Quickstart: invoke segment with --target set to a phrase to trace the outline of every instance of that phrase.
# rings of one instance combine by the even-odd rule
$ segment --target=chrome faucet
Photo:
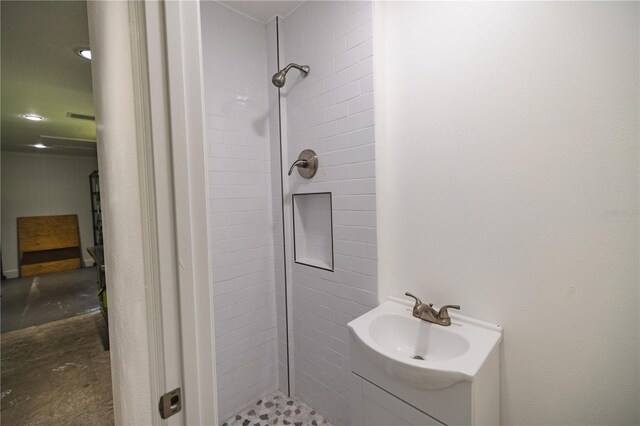
[[[449,308],[460,309],[460,305],[446,305],[441,307],[439,311],[434,310],[432,303],[424,304],[420,299],[408,292],[404,294],[415,299],[415,304],[413,308],[413,316],[422,320],[439,325],[446,326],[451,326],[451,320],[448,311]]]

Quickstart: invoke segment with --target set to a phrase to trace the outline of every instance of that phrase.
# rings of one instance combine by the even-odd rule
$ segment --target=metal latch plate
[[[160,398],[159,405],[159,409],[160,415],[162,419],[166,419],[177,413],[181,410],[182,403],[181,398],[181,391],[180,387],[166,393]]]

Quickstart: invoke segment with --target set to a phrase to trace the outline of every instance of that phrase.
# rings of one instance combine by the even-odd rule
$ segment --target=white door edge
[[[213,319],[213,301],[209,278],[205,156],[199,6],[197,2],[132,1],[126,2],[89,2],[90,32],[100,59],[92,64],[100,77],[94,80],[97,90],[96,104],[100,104],[107,120],[97,117],[103,151],[106,181],[112,183],[109,202],[112,211],[118,212],[111,226],[120,226],[111,246],[106,248],[115,271],[113,283],[122,302],[109,323],[114,326],[112,344],[112,374],[114,378],[114,411],[116,423],[217,425],[217,419]],[[159,396],[177,387],[182,389],[182,411],[166,420],[159,418]],[[136,300],[126,301],[128,283],[135,287]],[[120,28],[120,36],[110,37],[113,28]],[[114,173],[118,170],[128,176],[128,181]],[[137,213],[135,218],[125,215],[128,210]],[[122,126],[135,132],[120,132]]]
[[[187,424],[217,425],[217,406],[213,317],[213,291],[209,274],[209,239],[207,211],[207,198],[206,145],[204,141],[205,116],[204,112],[200,9],[199,1],[176,2],[164,2],[167,48],[168,81],[173,162],[173,177],[175,188],[175,206],[181,327],[183,358],[183,380],[185,391],[185,415]]]

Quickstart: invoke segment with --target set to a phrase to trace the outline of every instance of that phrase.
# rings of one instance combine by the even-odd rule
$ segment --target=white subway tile
[[[340,103],[354,98],[360,95],[360,90],[359,85],[357,82],[353,82],[336,90],[336,102]]]
[[[378,260],[378,258],[377,245],[371,244],[365,244],[363,248],[364,254],[364,258],[372,260]]]
[[[359,113],[368,110],[372,110],[374,106],[374,101],[373,94],[372,92],[362,95],[350,101],[349,102],[349,114],[351,115]]]
[[[375,179],[370,178],[366,179],[362,179],[352,180],[345,181],[340,183],[339,189],[342,194],[350,194],[354,195],[363,194],[375,194]],[[368,225],[359,225],[362,226],[370,226]]]
[[[346,68],[345,70],[339,71],[332,75],[331,77],[324,80],[325,87],[325,91],[329,92],[330,91],[346,84],[347,80],[347,73]]]
[[[360,53],[356,47],[343,53],[334,58],[335,68],[336,71],[340,71],[348,68],[357,64],[360,60]]]
[[[330,60],[323,61],[319,63],[314,62],[314,68],[310,72],[308,78],[312,78],[317,80],[321,80],[330,76],[333,75],[335,67],[333,60],[329,59]]]
[[[354,163],[367,161],[371,161],[375,160],[375,146],[372,144],[350,148],[348,151],[349,162]]]
[[[376,211],[376,199],[375,195],[357,195],[350,198],[349,208],[353,210],[357,210]]]
[[[358,54],[359,60],[363,60],[372,56],[373,56],[373,39],[371,38],[356,47]]]
[[[315,110],[314,103],[312,102],[305,102],[292,109],[291,110],[289,116],[288,115],[289,121],[311,113]],[[319,99],[323,97],[324,95],[317,98]],[[277,116],[275,119],[277,120]]]
[[[364,253],[364,245],[360,243],[354,242],[349,241],[337,240],[334,244],[335,253],[347,256],[356,257],[363,257]]]
[[[358,27],[358,14],[352,14],[344,18],[339,20],[334,23],[334,38],[336,39],[349,33]]]
[[[359,227],[351,228],[351,238],[355,241],[371,244],[377,244],[377,236],[376,229],[374,228]]]
[[[343,150],[349,147],[349,134],[341,134],[328,138],[327,141],[326,148],[327,152],[335,151],[339,150]]]
[[[331,91],[320,96],[315,99],[315,106],[316,110],[322,110],[334,106],[336,103],[336,91]],[[309,105],[313,105],[310,102]]]
[[[349,113],[347,103],[342,103],[329,108],[326,110],[325,117],[326,121],[332,121],[340,119],[346,117]]]
[[[321,80],[307,87],[305,91],[307,100],[314,98],[324,93],[324,84]]]
[[[349,163],[348,158],[348,150],[340,150],[336,151],[328,152],[322,156],[322,159],[320,160],[324,166],[333,166],[347,164]]]
[[[371,2],[367,2],[367,4],[360,9],[358,13],[359,15],[359,24],[361,25],[369,22],[372,21],[373,17],[373,3]]]
[[[219,130],[208,128],[206,132],[206,135],[207,145],[209,145],[217,143],[223,143],[224,139],[223,137],[224,133],[222,130]]]
[[[235,130],[235,124],[236,120],[232,118],[225,117],[216,115],[208,115],[208,127],[213,129],[222,130]]]
[[[350,0],[346,2],[346,13],[349,15],[359,10],[364,7],[371,4],[371,2],[369,1]]]
[[[328,137],[333,136],[337,134],[337,126],[336,122],[331,122],[325,124],[319,125],[305,130],[303,138],[305,142],[307,142]]]
[[[328,182],[329,181],[337,181],[347,179],[349,178],[349,166],[344,165],[342,166],[325,167],[321,176],[321,177]]]
[[[316,2],[320,5],[322,5],[323,15],[325,20],[332,21],[336,21],[341,19],[346,16],[346,1],[336,1],[334,2]]]
[[[374,127],[368,127],[363,129],[352,132],[348,134],[349,138],[349,147],[355,147],[374,143],[375,137],[375,132]]]
[[[371,39],[373,34],[372,33],[373,28],[372,25],[364,25],[347,34],[346,43],[346,48],[351,49],[356,46],[366,41]]]
[[[314,127],[324,123],[331,120],[325,120],[325,112],[326,111],[322,110],[321,111],[317,111],[309,114],[306,116],[306,120],[304,122],[307,128],[308,127]]]
[[[338,121],[338,131],[341,133],[353,131],[374,125],[374,115],[373,110],[369,110],[364,112],[352,115],[346,118],[342,119]]]
[[[347,73],[347,80],[352,81],[357,80],[373,73],[373,58],[369,57],[348,68]]]
[[[349,166],[349,177],[352,179],[357,179],[364,178],[375,177],[375,162],[371,161],[372,162],[365,162],[353,164]]]
[[[325,60],[328,60],[334,58],[339,55],[345,52],[347,48],[346,47],[346,36],[341,36],[329,44],[324,46],[324,56]]]
[[[217,144],[213,144],[208,147],[208,157],[225,158],[234,158],[237,156],[236,149],[237,148],[232,145]]]
[[[361,93],[366,93],[371,92],[374,90],[374,86],[373,75],[369,75],[359,80]]]

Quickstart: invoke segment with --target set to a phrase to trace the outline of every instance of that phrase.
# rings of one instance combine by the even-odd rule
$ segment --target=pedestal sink
[[[391,298],[379,306],[349,323],[350,336],[351,370],[359,377],[385,390],[443,423],[475,424],[472,405],[483,404],[475,410],[494,413],[487,420],[500,421],[495,408],[499,402],[499,347],[502,337],[502,330],[500,326],[464,316],[456,313],[450,313],[452,324],[448,326],[436,325],[411,316],[413,303],[397,298]],[[473,394],[479,386],[483,388],[481,394]],[[466,404],[470,406],[466,413],[460,408]],[[429,399],[435,402],[432,407],[428,406]]]

